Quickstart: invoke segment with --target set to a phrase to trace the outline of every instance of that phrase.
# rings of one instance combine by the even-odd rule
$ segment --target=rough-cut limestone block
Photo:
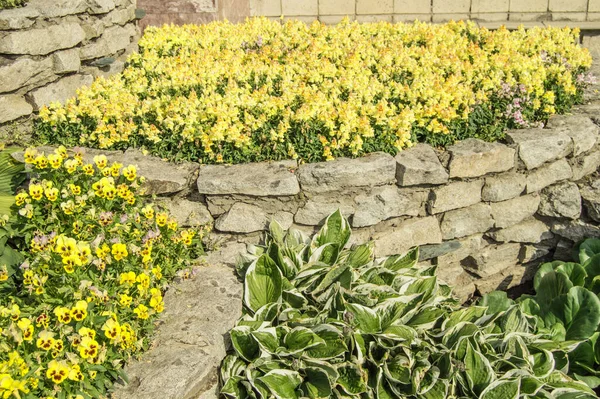
[[[483,248],[488,245],[487,241],[484,239],[482,234],[477,234],[456,240],[456,241],[460,243],[460,247],[455,251],[438,257],[437,262],[440,267],[444,267],[444,265],[451,265],[460,262],[471,254],[479,252]]]
[[[17,95],[11,95],[1,96],[0,94],[0,123],[12,121],[24,116],[30,115],[33,111],[33,107],[21,96]]]
[[[510,143],[517,144],[519,157],[523,162],[528,170],[536,168],[547,162],[559,159],[571,154],[573,147],[571,138],[561,130],[557,129],[524,129],[522,130],[512,130],[507,132],[506,136]]]
[[[4,35],[0,40],[0,53],[9,54],[41,55],[45,55],[60,49],[72,48],[83,41],[85,37],[85,33],[79,24],[75,23],[64,23],[43,28],[21,31],[12,31]]]
[[[582,115],[555,115],[548,121],[548,127],[557,129],[562,131],[571,137],[574,146],[573,155],[577,156],[591,149],[596,144],[600,131],[600,127],[595,124],[589,117]]]
[[[578,242],[587,238],[600,238],[600,227],[596,224],[589,223],[579,219],[575,220],[563,221],[557,221],[552,224],[551,230],[554,234],[567,239],[573,242]]]
[[[377,233],[373,235],[375,245],[374,250],[376,256],[379,257],[403,253],[413,247],[428,244],[436,244],[442,242],[442,236],[437,218],[433,217],[427,217],[423,218],[415,218],[402,221],[388,230]]]
[[[258,196],[240,195],[206,195],[206,202],[210,212],[214,217],[219,216],[229,210],[234,203],[239,202],[243,202],[256,205],[266,210],[270,213],[281,211],[289,212],[293,214],[297,212],[300,206],[304,204],[301,199],[296,196],[259,197]]]
[[[87,0],[88,8],[88,12],[92,14],[105,14],[109,12],[115,8],[115,4],[114,0]]]
[[[418,216],[424,208],[424,203],[427,198],[428,192],[398,189],[398,186],[389,186],[375,187],[367,193],[358,195],[354,198],[356,205],[355,211],[352,220],[352,227],[364,227],[374,225],[384,220],[401,216]]]
[[[78,49],[70,49],[68,50],[60,51],[53,54],[52,57],[54,71],[59,74],[71,72],[78,72],[81,65],[81,62]]]
[[[402,151],[396,155],[397,169],[396,177],[399,186],[407,186],[429,184],[445,184],[448,180],[449,174],[441,164],[435,152],[432,147],[426,144],[417,144],[416,146]]]
[[[554,217],[563,217],[571,219],[575,219],[579,218],[582,209],[581,200],[581,196],[577,185],[571,182],[566,182],[550,186],[543,190],[541,197],[541,201],[538,212],[540,215]]]
[[[442,233],[444,240],[459,238],[478,233],[485,232],[494,226],[494,221],[491,215],[491,209],[489,205],[483,203],[479,203],[465,208],[449,211],[444,214],[441,224]]]
[[[561,159],[557,161],[543,166],[531,172],[527,177],[527,193],[537,192],[550,185],[563,180],[570,179],[573,174],[570,166],[566,159]]]
[[[38,11],[45,18],[57,18],[71,15],[84,13],[87,8],[86,0],[55,0],[51,1],[43,0],[30,0],[27,6]]]
[[[5,64],[0,63],[0,93],[11,92],[36,83],[49,78],[53,76],[52,67],[52,59],[48,58],[44,58],[39,60],[34,60],[28,57],[20,58],[14,61],[9,61]]]
[[[483,278],[491,276],[515,265],[519,262],[519,257],[521,250],[521,245],[517,243],[508,243],[488,246],[464,259],[462,263],[465,268]]]
[[[201,165],[196,185],[200,194],[218,195],[231,194],[240,194],[258,196],[284,196],[295,195],[300,192],[300,187],[297,179],[293,172],[297,165],[296,161],[281,161],[277,162],[267,162],[233,165]]]
[[[27,6],[19,8],[2,10],[0,13],[0,30],[15,30],[28,28],[34,24],[36,19],[40,14],[36,9]]]
[[[581,186],[580,193],[583,200],[583,204],[588,216],[596,222],[600,222],[600,180],[597,180],[590,185]]]
[[[485,235],[499,242],[535,243],[538,243],[545,240],[554,238],[554,236],[549,227],[544,223],[533,218],[530,218],[517,224],[494,232],[490,232]]]
[[[476,280],[475,283],[478,295],[483,295],[496,290],[506,290],[526,283],[532,280],[539,266],[540,265],[535,262],[531,264],[520,264],[509,267],[493,275],[480,280]]]
[[[485,201],[495,202],[504,201],[519,196],[524,192],[526,185],[526,177],[524,174],[513,172],[509,172],[486,178],[482,191],[482,200]]]
[[[243,233],[249,233],[264,230],[269,220],[267,214],[260,208],[256,206],[239,202],[233,205],[229,211],[221,216],[216,220],[214,225],[215,229],[222,232]]]
[[[55,82],[34,90],[28,94],[28,96],[33,104],[36,111],[46,105],[48,105],[53,102],[59,102],[63,103],[71,97],[75,96],[77,89],[83,86],[88,86],[92,84],[94,78],[90,75],[80,75],[78,74],[65,77]]]
[[[544,257],[550,253],[551,247],[546,245],[524,245],[522,248],[520,256],[521,256],[521,263],[528,263],[539,259]]]
[[[451,155],[449,166],[448,165],[450,178],[465,178],[482,176],[489,173],[506,171],[512,169],[515,165],[515,150],[499,143],[489,143],[478,139],[470,138],[459,142],[449,147],[448,150]]]
[[[134,24],[128,24],[122,27],[120,26],[114,26],[105,30],[101,37],[100,37],[93,42],[86,45],[81,48],[80,56],[82,60],[87,60],[105,57],[119,52],[126,49],[131,43],[131,37],[137,34],[137,30]]]
[[[351,198],[340,196],[317,196],[308,200],[305,205],[300,208],[295,215],[294,219],[295,223],[303,225],[320,225],[330,214],[339,209],[345,217],[350,218],[354,213],[356,205]]]
[[[231,266],[222,264],[224,257],[236,258],[245,245],[238,244],[234,246],[233,256],[219,253],[211,258],[209,266],[201,268],[195,278],[175,284],[165,294],[165,310],[160,317],[160,323],[151,348],[138,360],[127,363],[126,370],[130,383],[123,387],[116,386],[115,399],[146,399],[150,398],[173,399],[207,397],[216,398],[213,387],[218,380],[218,369],[227,352],[228,346],[225,337],[241,315],[243,283],[240,283]]]
[[[451,183],[445,186],[433,189],[429,206],[431,213],[436,214],[451,210],[468,206],[475,204],[481,201],[481,195],[483,183],[483,179],[470,182],[457,182]]]
[[[297,174],[302,190],[306,192],[319,193],[338,190],[351,187],[369,187],[378,186],[395,183],[396,163],[394,159],[391,155],[384,153],[373,153],[362,157],[354,159],[344,158],[339,158],[332,161],[307,164],[301,165],[298,169]]]
[[[490,204],[492,213],[495,223],[495,227],[500,228],[505,228],[514,225],[535,214],[540,203],[540,199],[539,194],[535,193],[533,194],[519,197],[509,200]]]
[[[213,222],[213,219],[210,213],[204,204],[195,201],[191,201],[181,198],[175,198],[173,199],[168,199],[165,201],[160,201],[159,203],[165,206],[169,212],[177,221],[181,226],[188,227],[199,226],[209,224]]]
[[[572,180],[576,181],[581,179],[586,176],[596,171],[600,166],[600,151],[595,151],[583,156],[576,158],[571,159],[570,161],[573,173]]]

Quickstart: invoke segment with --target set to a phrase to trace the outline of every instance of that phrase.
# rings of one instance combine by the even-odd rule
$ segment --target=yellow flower
[[[68,378],[73,381],[79,381],[83,380],[83,374],[82,374],[80,366],[77,364],[73,364],[75,365],[72,365],[68,375]],[[84,398],[80,395],[76,395],[82,397],[80,398]],[[74,398],[77,399],[77,398],[78,397]]]
[[[36,148],[27,148],[24,153],[24,159],[25,163],[29,164],[33,164],[35,161],[36,156],[37,158],[38,152]]]
[[[52,202],[56,201],[58,197],[59,192],[57,188],[53,187],[54,188],[48,188],[44,190],[45,195],[48,200]]]
[[[121,294],[120,297],[119,303],[123,306],[125,307],[129,307],[133,299],[131,296],[125,294]]]
[[[64,361],[59,361],[53,360],[48,363],[48,367],[46,373],[46,377],[51,380],[55,384],[59,384],[63,382],[68,377],[70,370],[66,362]]]
[[[58,307],[54,309],[54,313],[55,315],[61,323],[66,324],[70,323],[72,319],[70,309],[65,307]]]
[[[95,172],[92,164],[87,164],[83,165],[82,169],[86,175],[91,176],[93,176]]]
[[[116,243],[112,245],[112,249],[111,252],[115,260],[119,261],[128,256],[127,246],[124,244],[120,243]]]
[[[33,339],[34,327],[30,320],[26,318],[21,318],[17,323],[17,325],[22,332],[23,336],[24,341],[30,341]]]
[[[93,330],[86,327],[81,327],[78,331],[78,333],[82,338],[87,337],[94,339],[96,335],[96,332]]]
[[[161,212],[156,214],[156,221],[157,225],[161,227],[166,225],[168,218],[168,214],[165,212]]]
[[[108,161],[105,155],[96,155],[98,156],[94,156],[93,160],[97,167],[102,170],[103,169],[107,166],[108,162]]]
[[[105,336],[111,340],[114,340],[118,338],[120,334],[121,328],[118,322],[117,322],[111,318],[106,321],[102,328],[105,334]]]
[[[48,155],[48,161],[52,169],[57,169],[61,167],[63,159],[60,154],[52,154]]]
[[[44,190],[42,186],[38,184],[30,184],[29,189],[29,194],[33,199],[38,201],[41,200],[42,196],[43,196]]]
[[[38,334],[38,338],[36,342],[36,346],[41,349],[48,351],[52,349],[55,344],[55,341],[53,337],[54,333],[51,332],[46,330],[44,330],[39,333]]]
[[[121,273],[120,278],[120,284],[122,285],[126,285],[130,286],[134,284],[136,281],[136,276],[135,272],[131,271],[127,272]]]
[[[129,165],[123,169],[122,173],[128,181],[134,181],[137,176],[137,168],[133,165]]]
[[[22,204],[26,202],[26,201],[29,197],[27,193],[23,192],[19,192],[15,197],[15,202],[17,206],[21,206]]]
[[[140,319],[144,320],[148,318],[149,316],[148,310],[149,310],[145,305],[141,304],[139,304],[133,311],[137,316]]]
[[[98,342],[88,336],[82,337],[82,339],[78,347],[80,356],[85,359],[91,358],[95,358],[98,354],[99,350],[99,346]]]
[[[71,316],[77,321],[81,321],[87,317],[87,313],[88,303],[87,301],[79,300],[71,310]]]

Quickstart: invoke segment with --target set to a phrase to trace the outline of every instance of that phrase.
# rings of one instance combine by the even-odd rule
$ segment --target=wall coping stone
[[[447,182],[449,178],[449,174],[440,162],[433,148],[427,144],[419,143],[412,147],[404,150],[398,153],[395,158],[397,165],[396,179],[399,186],[409,186],[430,184],[433,185],[443,184]]]
[[[519,157],[523,162],[528,170],[536,168],[547,162],[563,158],[572,153],[573,147],[571,138],[561,130],[534,128],[536,129],[510,130],[505,134],[510,144],[517,144]]]
[[[515,165],[515,150],[497,142],[492,143],[473,138],[460,141],[447,149],[451,156],[448,168],[449,172],[450,178],[466,178],[483,176],[490,173],[506,171],[512,169]]]

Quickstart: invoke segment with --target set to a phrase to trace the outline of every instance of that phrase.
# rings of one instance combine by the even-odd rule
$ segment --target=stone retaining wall
[[[600,182],[595,175],[600,163],[599,128],[590,117],[600,113],[600,104],[579,107],[579,114],[553,117],[546,128],[508,131],[506,144],[469,139],[458,143],[442,152],[422,143],[393,157],[380,152],[356,159],[339,159],[328,162],[298,165],[295,161],[288,161],[233,165],[199,165],[191,163],[176,165],[131,150],[124,153],[104,152],[111,160],[138,165],[139,173],[147,177],[146,192],[168,207],[183,225],[214,223],[213,240],[218,243],[233,242],[258,243],[270,220],[274,218],[286,228],[294,226],[311,234],[328,214],[339,208],[351,221],[354,242],[373,240],[377,257],[403,252],[414,246],[422,246],[421,260],[439,265],[439,275],[456,288],[457,294],[466,299],[475,292],[485,293],[495,289],[509,289],[529,279],[539,263],[554,256],[568,258],[573,244],[584,237],[600,236]],[[89,150],[86,156],[90,159],[101,151]]]
[[[124,68],[124,56],[135,49],[139,34],[135,16],[136,0],[30,0],[25,7],[0,11],[0,130],[5,130],[15,121],[22,122],[43,106],[55,101],[63,101],[75,95],[77,88],[91,83],[95,77],[119,72]]]

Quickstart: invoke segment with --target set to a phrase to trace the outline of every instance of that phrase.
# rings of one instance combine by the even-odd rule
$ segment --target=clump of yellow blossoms
[[[155,317],[164,310],[163,293],[169,281],[178,273],[189,275],[192,260],[200,254],[203,229],[183,231],[169,214],[144,202],[136,192],[141,183],[135,166],[111,163],[103,156],[95,156],[88,164],[84,153],[78,151],[71,157],[63,146],[49,155],[30,148],[25,153],[25,162],[30,165],[32,177],[28,187],[18,192],[15,198],[16,215],[3,226],[13,235],[13,244],[25,257],[23,264],[4,267],[0,284],[0,398],[104,398],[113,381],[121,374],[124,362],[146,348]]]
[[[563,112],[581,98],[581,90],[589,80],[585,73],[592,61],[588,51],[578,46],[578,30],[551,28],[509,31],[503,28],[491,31],[468,22],[452,22],[443,25],[342,22],[335,27],[316,22],[309,26],[297,21],[278,22],[264,19],[251,19],[241,25],[219,22],[197,26],[167,26],[147,29],[139,44],[141,52],[130,57],[129,65],[121,75],[97,80],[64,105],[54,104],[41,110],[37,131],[42,141],[104,148],[142,147],[160,156],[176,160],[183,159],[198,160],[205,163],[257,161],[267,159],[299,158],[305,161],[316,161],[377,151],[396,152],[419,140],[442,146],[467,136],[493,140],[502,137],[505,128],[539,123],[555,112]]]

